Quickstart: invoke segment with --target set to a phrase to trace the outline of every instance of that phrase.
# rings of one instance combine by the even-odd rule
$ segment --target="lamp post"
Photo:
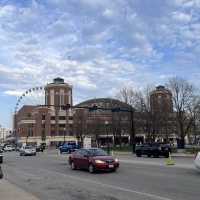
[[[107,129],[109,122],[107,121],[105,121],[106,135],[107,149],[107,153],[110,154],[109,142],[108,131],[108,127]]]
[[[65,126],[63,130],[64,130],[64,144],[65,142],[66,130]]]
[[[135,111],[133,107],[131,107],[131,129],[132,135],[131,133],[132,137],[132,152],[135,153],[135,146],[136,148],[135,139],[135,126],[134,113]]]

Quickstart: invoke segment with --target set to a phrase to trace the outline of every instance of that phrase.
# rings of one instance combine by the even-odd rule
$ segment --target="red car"
[[[70,165],[72,170],[79,169],[88,169],[89,172],[92,173],[99,170],[114,171],[119,167],[119,163],[118,159],[115,158],[115,159],[111,156],[109,156],[106,152],[101,149],[97,148],[91,148],[89,149],[80,149],[72,153],[69,157],[69,163]]]

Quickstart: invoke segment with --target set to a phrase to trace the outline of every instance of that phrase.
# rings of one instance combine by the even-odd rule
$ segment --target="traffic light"
[[[61,105],[61,109],[63,110],[67,110],[72,106],[69,104],[65,104],[67,105]]]
[[[97,105],[93,105],[93,106],[88,108],[89,110],[89,112],[95,111],[99,108],[98,107]]]

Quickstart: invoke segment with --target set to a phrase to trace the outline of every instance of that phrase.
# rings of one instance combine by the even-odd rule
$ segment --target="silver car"
[[[36,148],[31,146],[23,146],[20,150],[20,156],[22,156],[31,155],[36,156]]]
[[[198,152],[194,161],[194,163],[196,167],[196,168],[200,170],[200,152]]]

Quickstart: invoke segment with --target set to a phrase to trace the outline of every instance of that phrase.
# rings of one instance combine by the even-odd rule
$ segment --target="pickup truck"
[[[137,157],[141,157],[143,155],[147,155],[149,157],[153,156],[154,157],[158,157],[163,156],[167,158],[169,157],[169,152],[170,154],[171,150],[170,146],[166,144],[154,143],[145,143],[147,144],[137,145],[136,146],[136,155]]]
[[[63,145],[59,147],[60,154],[65,153],[70,153],[74,151],[80,147],[75,143],[64,143]]]

